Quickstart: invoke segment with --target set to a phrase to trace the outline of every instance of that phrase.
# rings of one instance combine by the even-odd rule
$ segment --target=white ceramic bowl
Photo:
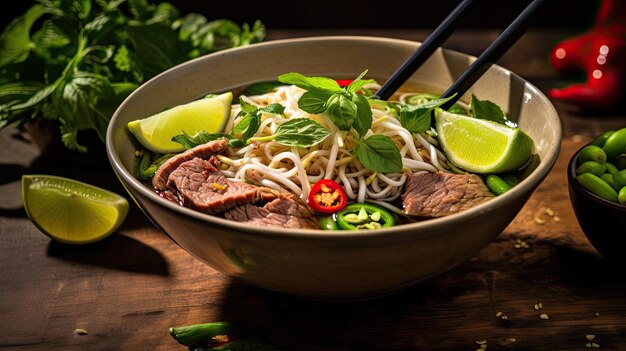
[[[120,105],[109,125],[106,138],[107,152],[113,168],[122,183],[153,223],[176,243],[196,258],[222,273],[266,289],[316,299],[341,299],[366,298],[387,294],[444,272],[473,256],[500,234],[513,219],[555,163],[560,148],[561,128],[559,117],[549,100],[536,88],[508,70],[493,65],[462,100],[467,102],[470,93],[499,104],[536,142],[536,157],[531,170],[521,183],[505,194],[461,213],[441,218],[374,231],[346,232],[339,234],[317,230],[269,228],[254,227],[184,208],[161,198],[132,175],[133,152],[136,148],[135,140],[126,127],[127,122],[149,116],[166,108],[185,103],[211,92],[229,91],[256,82],[275,79],[278,75],[289,72],[343,78],[354,78],[365,69],[369,69],[368,76],[383,82],[419,46],[418,42],[372,37],[317,37],[275,41],[219,52],[184,63],[163,73],[141,86]],[[442,93],[475,58],[458,52],[440,49],[410,78],[411,85],[436,93]]]

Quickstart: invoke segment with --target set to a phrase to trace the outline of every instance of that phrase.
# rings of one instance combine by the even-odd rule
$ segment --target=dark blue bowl
[[[568,184],[570,200],[579,224],[588,239],[594,247],[606,261],[617,263],[626,263],[626,252],[624,249],[626,246],[626,206],[606,200],[588,191],[575,179],[576,175],[577,160],[581,147],[570,160],[568,166]]]

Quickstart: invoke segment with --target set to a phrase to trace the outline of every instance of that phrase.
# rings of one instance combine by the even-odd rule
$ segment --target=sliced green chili
[[[178,327],[173,327],[168,330],[173,338],[181,344],[191,347],[195,347],[205,345],[210,342],[211,339],[219,335],[227,335],[232,333],[233,327],[231,323],[227,322],[213,322],[209,323],[204,323]]]
[[[391,212],[384,208],[376,205],[364,203],[355,203],[347,206],[336,214],[336,221],[339,228],[345,230],[376,229],[393,226],[395,222],[394,216]]]

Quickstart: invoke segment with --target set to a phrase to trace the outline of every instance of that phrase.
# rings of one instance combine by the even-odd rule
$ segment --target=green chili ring
[[[371,229],[390,227],[395,224],[395,217],[391,212],[384,208],[376,205],[365,203],[355,203],[347,206],[342,210],[336,213],[336,221],[339,229],[348,230]]]

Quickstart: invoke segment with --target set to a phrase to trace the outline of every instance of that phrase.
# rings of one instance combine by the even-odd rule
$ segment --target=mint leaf
[[[323,77],[307,77],[299,73],[290,73],[284,74],[278,77],[278,80],[283,83],[297,86],[303,89],[310,91],[325,91],[335,93],[339,93],[344,91],[338,84],[335,80],[329,78]]]
[[[473,117],[476,118],[488,120],[496,122],[500,124],[507,125],[508,121],[504,113],[498,105],[490,101],[486,100],[479,100],[473,93],[470,105],[470,111]]]
[[[311,114],[316,114],[324,112],[327,108],[327,102],[333,94],[331,93],[320,91],[307,91],[302,95],[298,101],[298,107],[304,111]]]
[[[240,96],[239,100],[241,111],[244,113],[252,114],[257,112],[258,108],[257,106],[247,102],[243,99]]]
[[[367,98],[360,94],[352,93],[351,100],[355,104],[357,108],[357,112],[356,117],[353,124],[353,128],[362,136],[371,128],[372,122],[372,112]]]
[[[399,114],[401,125],[412,133],[420,133],[430,129],[432,111],[436,108],[442,105],[454,97],[454,95],[448,98],[431,100],[419,105],[405,105],[401,107]]]
[[[327,102],[327,112],[333,122],[340,130],[349,131],[353,125],[357,115],[357,105],[344,95],[342,94],[333,94]]]
[[[355,152],[358,159],[365,168],[376,172],[387,173],[400,172],[402,168],[402,160],[401,155],[394,142],[387,136],[379,134],[375,134],[358,142]]]

